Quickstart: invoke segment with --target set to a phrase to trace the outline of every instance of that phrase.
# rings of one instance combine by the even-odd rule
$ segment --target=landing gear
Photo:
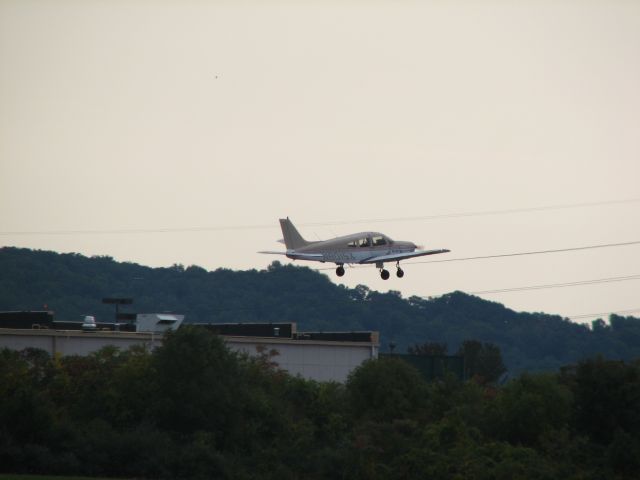
[[[344,269],[343,265],[339,265],[336,269],[336,274],[338,277],[342,277],[345,273],[345,269]]]
[[[404,272],[401,268],[399,264],[399,262],[397,262],[396,267],[397,267],[397,271],[396,274],[398,278],[402,278],[404,276]]]
[[[388,271],[385,269],[384,268],[383,262],[376,262],[376,269],[377,267],[380,271],[380,275],[383,280],[385,280],[389,279],[390,275],[389,271]]]

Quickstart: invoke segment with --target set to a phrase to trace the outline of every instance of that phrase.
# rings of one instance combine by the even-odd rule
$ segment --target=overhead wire
[[[402,221],[419,221],[452,218],[469,217],[510,214],[517,213],[525,213],[554,210],[581,208],[597,206],[634,203],[640,202],[640,198],[623,199],[591,202],[585,202],[569,204],[560,204],[532,207],[475,211],[418,216],[400,217],[377,218],[346,221],[339,221],[316,223],[301,224],[301,226],[313,226],[336,225],[360,223],[382,223]]]
[[[640,308],[633,308],[635,309],[622,310],[610,312],[606,312],[586,314],[573,315],[565,318],[567,318],[572,320],[592,317],[599,317],[605,315],[617,314],[616,315],[631,313],[640,312]]]
[[[634,203],[640,202],[640,198],[630,198],[601,201],[551,205],[519,208],[473,211],[417,216],[378,218],[343,220],[338,220],[318,222],[301,223],[297,226],[304,227],[331,226],[339,225],[383,223],[413,221],[423,221],[453,218],[457,218],[524,213],[614,205]],[[13,235],[79,235],[124,234],[175,233],[203,232],[212,231],[226,231],[272,229],[278,228],[277,222],[266,224],[225,225],[172,227],[142,228],[92,229],[44,230],[0,231],[0,235],[4,236]]]
[[[410,264],[440,263],[462,261],[476,260],[522,256],[535,255],[566,252],[615,247],[628,246],[640,244],[640,240],[634,240],[634,241],[615,243],[589,245],[585,246],[573,247],[558,249],[553,249],[533,251],[518,252],[481,256],[455,258],[451,259],[446,259],[423,261],[419,261],[405,262],[405,265]]]
[[[405,264],[414,264],[437,263],[452,261],[463,261],[500,258],[527,255],[533,255],[566,252],[593,249],[617,247],[635,245],[640,244],[640,241],[626,242],[614,243],[591,245],[558,249],[501,254],[458,258],[454,259],[437,260],[417,262],[405,262]],[[640,280],[640,274],[633,275],[602,278],[552,284],[537,285],[514,287],[498,289],[466,292],[475,295],[498,293],[503,293],[519,291],[545,289],[608,283],[635,280]],[[576,315],[565,318],[574,319],[579,319],[612,314],[617,314],[632,313],[640,311],[640,309],[631,309],[618,311]],[[316,269],[319,270],[333,270],[333,267],[325,268]],[[427,295],[422,298],[429,298]],[[373,265],[365,265],[369,267]]]
[[[403,262],[403,265],[410,265],[434,263],[439,263],[465,261],[489,259],[502,258],[520,256],[536,255],[586,250],[593,249],[607,248],[627,246],[636,245],[640,244],[640,240],[634,240],[634,241],[614,243],[600,244],[582,246],[557,249],[553,249],[533,251],[516,252],[490,255],[454,258],[450,259],[431,260],[425,261],[413,261]],[[333,270],[333,267],[322,267],[315,270]]]
[[[589,285],[618,282],[634,280],[640,280],[640,274],[627,276],[603,278],[551,284],[535,285],[507,288],[476,291],[471,291],[466,293],[477,295],[514,292],[555,288],[563,288],[567,287]]]

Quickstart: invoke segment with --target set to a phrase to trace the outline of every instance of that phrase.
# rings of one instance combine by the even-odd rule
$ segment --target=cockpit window
[[[369,247],[370,245],[369,238],[367,237],[368,238],[363,238],[359,240],[358,241],[358,245],[361,247]]]
[[[347,246],[350,247],[357,247],[357,241],[354,240],[354,241],[348,243]]]
[[[387,243],[386,239],[382,236],[374,236],[372,239],[374,247],[375,246],[382,246],[387,244]]]

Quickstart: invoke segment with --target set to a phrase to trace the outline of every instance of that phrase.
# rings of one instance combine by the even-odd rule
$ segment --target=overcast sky
[[[0,245],[108,256],[149,266],[199,265],[205,268],[262,269],[275,259],[255,252],[280,249],[278,217],[289,216],[309,240],[372,229],[431,248],[449,248],[453,252],[423,261],[640,241],[640,2],[633,1],[273,2],[173,1],[0,1]],[[539,255],[438,263],[405,263],[405,278],[383,282],[374,268],[349,269],[340,282],[410,295],[436,295],[455,290],[474,291],[640,275],[640,245]],[[640,279],[592,285],[481,295],[516,309],[570,315],[640,309]],[[630,200],[622,203],[505,214],[405,220],[416,217],[611,201]],[[160,232],[198,227],[244,227],[239,228]],[[333,269],[324,272],[337,283]]]

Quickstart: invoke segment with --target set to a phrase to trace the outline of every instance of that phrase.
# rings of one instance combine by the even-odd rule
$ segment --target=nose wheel
[[[338,277],[342,277],[345,273],[345,269],[344,269],[343,265],[339,265],[336,269],[336,274]]]
[[[396,274],[398,278],[402,278],[404,275],[404,271],[399,267],[398,266],[396,273]]]

